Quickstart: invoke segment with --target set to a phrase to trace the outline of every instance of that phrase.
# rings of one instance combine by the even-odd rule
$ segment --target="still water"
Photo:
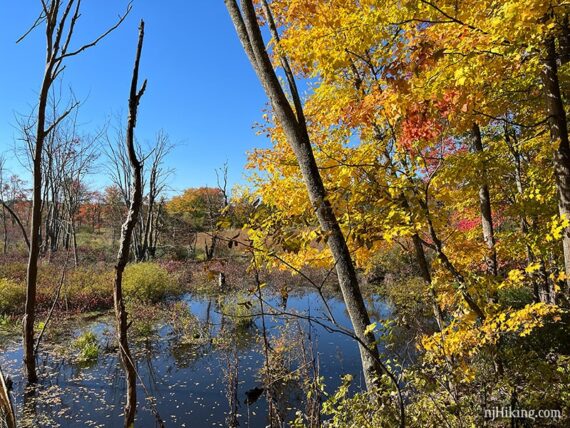
[[[254,403],[246,403],[247,393],[261,387],[259,372],[264,363],[263,343],[260,339],[262,328],[261,316],[256,316],[250,326],[236,335],[236,353],[231,355],[213,340],[187,344],[180,343],[172,334],[172,328],[167,322],[160,325],[151,339],[133,343],[139,373],[137,427],[157,427],[157,413],[168,427],[207,427],[224,426],[228,410],[226,373],[229,358],[238,359],[238,418],[240,427],[263,427],[267,425],[267,403],[263,394]],[[0,340],[0,364],[5,374],[13,379],[13,396],[19,419],[33,420],[33,427],[123,427],[122,413],[125,389],[123,373],[114,348],[113,318],[107,314],[68,330],[54,348],[40,353],[38,364],[41,383],[33,400],[25,398],[22,374],[22,350],[18,338]],[[338,324],[347,327],[351,326],[344,305],[338,296],[327,297],[328,311],[318,293],[307,291],[289,296],[285,303],[279,296],[267,296],[266,311],[271,311],[271,306],[301,317],[268,315],[264,317],[270,343],[286,329],[301,329],[311,340],[318,359],[320,375],[324,377],[327,392],[332,392],[339,386],[341,375],[353,374],[355,390],[363,385],[358,347],[351,337],[330,331],[317,323],[308,323],[303,317],[308,315],[324,320],[324,313],[332,314]],[[214,298],[186,295],[183,299],[191,313],[208,328],[210,337],[215,339],[225,320]],[[95,332],[101,349],[97,360],[88,365],[80,364],[66,352],[57,352],[58,346],[68,351],[74,339],[87,331]],[[302,408],[303,392],[291,384],[286,394],[288,402],[284,406],[287,420],[293,420],[296,408]],[[387,319],[390,314],[390,306],[376,298],[370,298],[367,303],[373,320]],[[134,318],[145,314],[133,313]]]

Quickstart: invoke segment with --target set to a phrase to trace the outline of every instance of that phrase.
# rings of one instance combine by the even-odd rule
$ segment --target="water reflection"
[[[158,426],[156,412],[164,419],[166,426],[197,426],[228,426],[255,427],[264,426],[268,421],[268,408],[263,379],[264,354],[260,333],[261,325],[259,317],[247,318],[246,312],[256,314],[258,309],[254,296],[204,297],[188,295],[183,298],[185,310],[191,315],[187,324],[173,325],[168,319],[155,328],[153,334],[143,340],[134,341],[133,346],[140,378],[138,394],[140,398],[136,426]],[[114,332],[112,318],[101,318],[71,331],[62,343],[41,354],[38,361],[41,382],[36,390],[24,394],[21,366],[22,351],[18,344],[0,343],[0,362],[6,373],[13,378],[15,403],[22,426],[63,427],[91,426],[96,427],[122,426],[122,412],[125,389],[124,377],[114,349]],[[305,410],[316,404],[304,402],[307,389],[315,386],[303,383],[303,379],[310,378],[310,361],[318,361],[318,369],[330,392],[339,386],[341,374],[350,373],[363,385],[358,348],[352,339],[344,335],[331,333],[314,323],[309,327],[306,321],[266,315],[265,320],[270,343],[276,356],[282,351],[284,369],[287,364],[294,374],[271,372],[270,397],[280,420],[292,420],[296,409]],[[327,312],[317,293],[283,290],[267,299],[271,305],[279,309],[320,317]],[[69,347],[70,340],[87,330],[94,331],[102,347],[99,357],[89,366],[80,365],[64,352],[58,351],[58,346]],[[343,303],[336,297],[329,297],[328,305],[337,322],[348,327],[349,321]],[[390,312],[389,307],[377,299],[367,301],[374,319],[386,318]],[[304,349],[290,349],[296,336],[309,334],[311,345],[295,343]],[[296,356],[297,362],[288,361],[288,353]]]

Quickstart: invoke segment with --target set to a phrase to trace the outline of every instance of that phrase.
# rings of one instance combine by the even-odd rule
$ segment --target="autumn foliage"
[[[270,3],[281,37],[270,42],[276,65],[280,56],[287,56],[296,75],[310,80],[304,107],[319,168],[357,265],[366,273],[396,245],[418,265],[415,275],[424,278],[423,299],[430,300],[444,317],[436,332],[421,332],[414,343],[422,356],[421,364],[407,372],[413,426],[482,426],[482,406],[498,405],[516,399],[519,406],[569,409],[568,395],[557,393],[568,385],[569,351],[564,335],[568,333],[568,258],[569,220],[564,207],[567,196],[565,168],[570,168],[567,121],[569,86],[570,33],[568,5],[560,1],[431,1],[274,0]],[[302,185],[302,178],[276,118],[269,113],[260,131],[271,136],[273,148],[251,152],[250,167],[260,171],[252,180],[265,206],[252,217],[250,235],[257,246],[268,249],[267,263],[277,266],[273,253],[277,241],[279,256],[298,268],[308,265],[331,266],[332,257],[319,243],[323,238]],[[527,366],[535,367],[540,375],[528,375]],[[411,279],[401,278],[397,285],[404,288]],[[427,260],[428,268],[420,268],[420,256]]]

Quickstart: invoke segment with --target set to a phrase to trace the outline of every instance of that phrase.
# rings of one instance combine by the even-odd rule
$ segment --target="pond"
[[[272,312],[272,307],[298,316],[271,315],[259,316],[259,305],[252,309],[254,317],[246,328],[233,330],[229,336],[223,328],[228,318],[215,297],[184,295],[183,300],[190,312],[208,331],[209,339],[195,343],[184,343],[177,339],[170,324],[163,322],[149,339],[132,341],[139,376],[136,426],[157,427],[157,413],[167,426],[198,427],[225,426],[228,410],[228,366],[233,364],[237,373],[238,420],[241,427],[264,427],[267,423],[267,404],[261,391],[260,368],[264,366],[263,321],[271,344],[291,354],[300,354],[299,342],[288,342],[288,335],[297,331],[311,341],[328,393],[339,387],[343,374],[353,374],[355,389],[363,386],[360,358],[357,343],[347,335],[333,332],[315,322],[309,323],[303,317],[307,315],[323,319],[326,308],[320,296],[314,290],[291,294],[285,301],[281,296],[267,294],[265,312]],[[38,360],[40,384],[32,397],[25,397],[22,373],[22,350],[18,338],[0,343],[0,363],[5,374],[13,379],[13,396],[19,419],[33,420],[33,426],[50,427],[121,427],[125,389],[124,377],[114,346],[113,316],[106,314],[71,328],[60,339],[58,345],[40,353]],[[74,339],[87,331],[95,333],[102,351],[91,364],[79,364],[69,351]],[[287,383],[284,394],[287,402],[283,404],[286,420],[293,420],[296,408],[302,408],[304,392],[293,383]],[[344,305],[338,296],[328,296],[327,306],[339,325],[350,327]],[[373,320],[386,319],[390,314],[390,307],[378,298],[369,298],[367,302]],[[220,346],[218,342],[223,339],[233,343],[233,353],[228,353],[228,346]],[[146,315],[133,313],[135,320]],[[256,297],[250,297],[253,304]]]

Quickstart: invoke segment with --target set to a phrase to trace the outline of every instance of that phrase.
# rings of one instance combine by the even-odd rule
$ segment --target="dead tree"
[[[71,47],[71,43],[80,13],[81,0],[53,0],[47,1],[41,0],[42,9],[38,18],[31,28],[20,40],[41,24],[45,25],[46,48],[45,70],[39,93],[32,162],[33,169],[32,217],[29,237],[30,241],[30,247],[27,271],[25,313],[23,323],[24,334],[23,345],[24,361],[28,382],[33,383],[37,382],[37,377],[34,350],[34,328],[36,305],[37,264],[40,248],[40,231],[42,220],[42,156],[45,142],[55,128],[72,112],[77,104],[73,104],[62,113],[50,121],[46,120],[46,112],[50,88],[63,71],[66,59],[75,56],[97,44],[120,25],[130,10],[130,4],[127,10],[113,26],[93,40],[75,49]]]
[[[3,240],[3,253],[7,255],[9,238],[8,221],[8,215],[12,218],[12,222],[17,224],[21,231],[26,244],[29,249],[29,243],[26,230],[15,210],[10,207],[10,198],[7,198],[7,193],[9,193],[10,186],[7,182],[5,175],[5,158],[0,155],[0,201],[2,218]],[[12,196],[15,192],[12,190]]]
[[[0,203],[2,211],[2,218],[3,240],[3,254],[7,255],[8,243],[8,238],[7,215],[7,211],[4,205],[4,186],[5,188],[4,179],[4,170],[5,160],[3,156],[0,156]]]
[[[126,220],[122,227],[120,243],[115,269],[114,290],[114,303],[117,326],[117,336],[119,347],[119,354],[126,375],[127,391],[125,410],[124,427],[133,427],[136,408],[136,367],[129,349],[128,338],[128,316],[125,306],[122,289],[123,272],[128,262],[133,231],[138,220],[143,200],[142,181],[142,164],[137,155],[134,142],[134,130],[136,125],[138,106],[146,87],[146,79],[139,90],[138,85],[139,66],[144,37],[144,21],[140,21],[138,41],[132,77],[129,100],[129,114],[126,135],[126,145],[128,156],[132,171],[131,198]]]
[[[161,209],[160,199],[166,188],[168,176],[173,172],[169,169],[164,168],[164,160],[174,146],[170,142],[168,135],[163,131],[158,131],[153,149],[145,156],[141,147],[135,141],[135,152],[140,160],[141,158],[143,195],[143,205],[139,214],[140,218],[135,228],[131,245],[137,263],[154,257],[159,231],[157,226],[160,221]],[[109,161],[108,166],[108,171],[111,179],[116,188],[120,190],[125,206],[129,207],[131,198],[131,189],[129,184],[132,180],[132,171],[130,165],[128,153],[120,141],[124,140],[122,131],[118,130],[117,135],[117,143],[108,137],[105,152]]]
[[[166,186],[166,180],[171,174],[171,170],[165,169],[163,165],[165,157],[169,154],[173,147],[168,136],[163,130],[157,134],[155,146],[151,153],[151,161],[148,176],[148,190],[146,198],[146,220],[140,222],[139,235],[139,240],[140,244],[137,247],[137,261],[143,261],[148,259],[154,257],[156,249],[156,242],[158,238],[158,224],[161,213],[161,205],[159,202],[159,196],[163,193]]]
[[[291,105],[275,71],[265,45],[252,0],[241,0],[241,9],[235,0],[224,0],[229,13],[243,47],[271,103],[274,112],[297,159],[307,190],[308,195],[322,230],[329,237],[327,242],[334,259],[339,283],[355,335],[361,340],[360,351],[367,388],[371,389],[383,372],[374,334],[367,329],[370,324],[370,319],[360,289],[355,267],[343,233],[329,200],[313,152],[300,97],[294,77],[286,57],[282,56],[281,60],[293,105]],[[275,43],[279,43],[279,37],[267,3],[263,1],[263,6],[266,14],[265,19],[268,23]]]
[[[16,224],[20,230],[25,243],[29,250],[30,245],[25,226],[16,211],[14,205],[17,200],[17,194],[22,192],[18,189],[20,182],[15,175],[9,181],[4,175],[5,158],[0,157],[0,204],[2,208],[3,230],[4,236],[3,250],[6,255],[9,240],[8,233],[7,213],[12,218],[12,222]]]

